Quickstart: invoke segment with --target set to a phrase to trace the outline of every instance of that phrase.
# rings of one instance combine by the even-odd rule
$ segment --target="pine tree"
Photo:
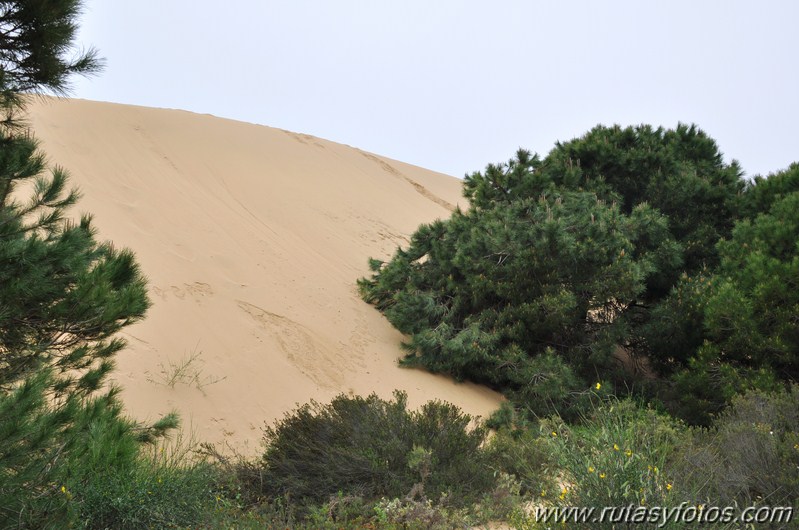
[[[644,388],[650,397],[662,388],[675,386],[668,378],[688,367],[707,334],[695,325],[703,319],[697,304],[680,313],[680,290],[687,290],[684,279],[711,273],[722,261],[723,247],[715,243],[730,235],[744,203],[758,209],[791,186],[792,178],[757,188],[763,193],[746,193],[737,162],[725,163],[715,141],[695,126],[679,124],[673,131],[644,125],[626,128],[597,126],[582,137],[556,145],[544,159],[522,149],[507,163],[491,165],[464,178],[464,194],[472,207],[466,212],[456,211],[450,219],[419,227],[407,249],[400,249],[387,264],[372,259],[373,276],[360,282],[363,298],[378,307],[395,327],[409,336],[406,362],[501,388],[534,414],[558,411],[562,416],[580,413],[575,403],[598,378],[621,388]],[[633,370],[618,368],[618,345],[629,356]],[[652,382],[651,366],[661,371],[666,378]]]
[[[136,454],[138,441],[160,434],[177,422],[171,415],[148,430],[123,418],[115,387],[107,387],[105,379],[113,367],[113,357],[125,344],[113,336],[119,329],[142,318],[148,306],[145,281],[131,252],[97,241],[89,215],[74,223],[66,218],[66,209],[74,205],[79,195],[68,188],[68,174],[61,168],[48,169],[43,155],[23,123],[25,99],[36,92],[65,93],[70,75],[96,72],[101,64],[93,50],[71,56],[80,0],[28,0],[0,2],[0,107],[6,117],[0,129],[0,528],[64,527],[70,504],[70,485],[91,480],[92,474],[111,467],[128,465]]]
[[[730,239],[720,241],[717,245],[721,258],[720,266],[711,274],[686,277],[669,302],[669,316],[680,324],[677,329],[695,329],[694,344],[671,369],[675,370],[673,394],[691,396],[691,404],[680,406],[681,412],[697,423],[709,423],[712,414],[718,413],[735,394],[749,389],[772,390],[783,384],[799,381],[799,209],[799,191],[794,191],[774,200],[769,210],[753,219],[745,219],[736,224]],[[789,177],[789,171],[774,176],[775,180]],[[679,403],[680,399],[671,394],[670,401]],[[663,350],[669,347],[669,343],[656,345]]]
[[[62,96],[68,92],[70,77],[75,74],[90,75],[101,70],[102,62],[93,48],[85,51],[74,50],[74,39],[78,28],[77,22],[82,6],[82,0],[13,0],[0,2],[0,108],[5,112],[5,125],[18,125],[20,107],[24,105],[26,93],[51,93]]]
[[[574,402],[598,372],[610,379],[615,365],[612,355],[615,345],[630,340],[630,318],[650,276],[680,260],[680,249],[670,236],[665,217],[646,205],[638,206],[628,215],[589,192],[554,190],[535,199],[517,199],[454,214],[451,219],[419,227],[407,249],[401,249],[389,263],[373,262],[374,277],[359,284],[366,300],[378,306],[394,326],[411,337],[405,346],[409,352],[404,362],[511,391],[535,414],[547,414],[559,409],[565,416],[579,412]]]

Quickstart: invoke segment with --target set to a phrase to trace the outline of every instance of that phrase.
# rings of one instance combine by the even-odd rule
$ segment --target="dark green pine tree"
[[[751,205],[768,207],[768,211],[737,222],[730,237],[716,244],[720,257],[719,267],[712,272],[685,277],[658,313],[657,317],[675,322],[671,327],[663,327],[652,347],[671,354],[669,366],[661,367],[663,373],[674,372],[675,385],[666,399],[676,405],[681,414],[696,423],[708,423],[712,415],[719,412],[735,394],[748,389],[775,390],[779,385],[799,382],[799,225],[799,188],[782,187],[791,180],[797,184],[795,164],[791,169],[773,176],[774,181],[769,186],[759,182],[755,187],[764,186],[751,199]],[[786,193],[775,193],[781,188]]]
[[[24,0],[0,2],[0,106],[5,118],[0,127],[0,528],[64,527],[69,509],[69,485],[77,484],[110,467],[125,465],[136,455],[138,441],[162,433],[177,421],[172,415],[150,429],[137,426],[124,418],[114,388],[105,386],[105,379],[113,366],[113,357],[125,343],[113,335],[122,327],[142,318],[148,306],[145,281],[131,253],[97,241],[88,215],[76,222],[66,221],[65,212],[79,197],[67,187],[67,173],[58,167],[49,171],[35,141],[24,128],[24,100],[36,92],[65,93],[70,75],[93,73],[101,66],[94,51],[74,53],[73,43],[81,2],[77,0]]]
[[[489,165],[484,172],[477,172],[467,176],[464,183],[464,194],[475,208],[485,208],[523,198],[533,198],[552,189],[589,190],[608,202],[618,202],[622,212],[628,214],[638,205],[647,203],[669,218],[669,231],[683,249],[683,261],[678,268],[653,276],[648,287],[647,299],[660,299],[668,293],[682,271],[696,272],[705,266],[714,266],[718,261],[715,245],[719,238],[728,236],[738,213],[738,203],[744,187],[740,169],[735,161],[726,164],[714,140],[694,125],[679,124],[675,129],[654,128],[645,124],[636,127],[598,126],[579,138],[557,144],[544,160],[521,149],[507,164]]]
[[[419,227],[407,249],[400,249],[389,263],[370,262],[375,275],[360,282],[363,298],[376,305],[399,330],[409,335],[406,362],[502,388],[536,414],[557,410],[566,415],[580,412],[575,404],[597,378],[622,388],[672,386],[672,381],[652,381],[651,365],[670,376],[688,363],[705,337],[704,331],[691,328],[674,310],[673,289],[681,287],[681,278],[713,270],[721,261],[719,238],[729,237],[746,195],[737,163],[725,163],[716,143],[696,126],[680,125],[671,130],[643,125],[635,127],[596,127],[580,138],[559,144],[543,159],[522,149],[509,161],[466,176],[463,193],[472,206],[467,212],[456,211],[450,219]]]
[[[556,190],[533,199],[517,199],[491,207],[455,213],[450,220],[421,226],[415,233],[408,248],[401,250],[386,265],[373,260],[374,277],[359,284],[365,299],[380,308],[395,327],[409,335],[407,363],[508,390],[535,414],[547,414],[559,410],[566,416],[580,412],[574,401],[587,396],[587,388],[600,373],[602,378],[615,378],[614,348],[629,339],[631,323],[628,318],[653,273],[680,260],[680,248],[671,238],[665,218],[650,207],[642,204],[627,215],[616,205],[603,202],[594,193]]]
[[[75,74],[90,75],[98,72],[103,65],[94,48],[85,51],[75,50],[74,39],[78,28],[76,23],[82,8],[82,0],[14,0],[0,2],[0,108],[4,111],[5,125],[19,125],[19,110],[24,104],[27,93],[50,93],[63,96],[68,92],[70,77]]]
[[[794,162],[787,169],[771,174],[766,177],[758,175],[748,182],[743,193],[740,198],[740,205],[739,210],[743,218],[754,219],[759,214],[768,213],[774,203],[792,193],[799,191],[799,162]]]

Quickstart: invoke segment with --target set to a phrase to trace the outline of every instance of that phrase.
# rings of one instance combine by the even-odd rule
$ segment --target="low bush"
[[[436,401],[429,402],[417,411],[408,411],[405,393],[395,392],[393,400],[384,400],[373,394],[366,398],[341,395],[324,405],[315,402],[302,406],[265,430],[265,449],[257,475],[250,470],[247,487],[271,498],[289,497],[301,505],[323,504],[338,494],[368,499],[387,498],[424,498],[437,499],[446,493],[449,504],[462,507],[494,489],[496,481],[488,462],[488,453],[481,448],[487,434],[483,427],[469,428],[472,419],[453,405]]]
[[[550,445],[546,439],[530,428],[511,429],[506,427],[499,430],[491,439],[487,447],[493,466],[499,471],[514,476],[520,487],[520,494],[524,496],[538,496],[541,491],[555,491],[556,481],[551,470],[555,468],[555,456]]]
[[[755,391],[735,397],[731,406],[715,419],[713,427],[709,429],[694,429],[689,443],[680,452],[676,471],[697,499],[718,504],[737,504],[742,507],[757,504],[794,506],[799,509],[799,408],[799,384],[785,391],[771,393]]]

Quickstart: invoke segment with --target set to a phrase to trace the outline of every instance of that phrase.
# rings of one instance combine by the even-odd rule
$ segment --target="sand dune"
[[[487,416],[498,404],[500,396],[484,388],[397,366],[401,337],[378,312],[359,299],[354,282],[367,272],[367,257],[388,257],[420,223],[447,216],[460,199],[460,180],[307,135],[186,112],[74,100],[42,100],[31,106],[31,124],[50,161],[67,169],[84,194],[76,210],[93,213],[101,237],[134,250],[148,278],[152,305],[146,320],[126,329],[129,346],[118,358],[117,380],[124,388],[123,396],[131,415],[151,420],[175,408],[203,441],[227,442],[247,453],[258,449],[261,426],[311,398],[324,401],[341,392],[389,396],[395,388],[406,390],[413,406],[435,397],[453,402],[472,414]],[[171,367],[194,357],[184,373],[170,386]]]

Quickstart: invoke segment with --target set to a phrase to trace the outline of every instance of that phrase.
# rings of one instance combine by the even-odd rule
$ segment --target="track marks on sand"
[[[285,133],[298,142],[305,145],[313,145],[318,148],[325,149],[324,145],[320,143],[318,138],[307,134],[296,133],[289,131],[280,129]]]
[[[330,388],[341,388],[344,384],[344,373],[349,369],[355,369],[351,365],[351,360],[335,349],[328,346],[308,328],[282,315],[275,314],[253,304],[240,300],[236,300],[238,307],[252,318],[259,327],[267,332],[277,343],[287,359],[303,373],[321,387]]]
[[[418,193],[435,203],[451,211],[455,211],[455,206],[443,199],[439,197],[418,182],[412,179],[381,158],[366,152],[359,150],[360,154],[366,158],[380,165],[383,170],[388,173],[407,182],[413,186]]]

